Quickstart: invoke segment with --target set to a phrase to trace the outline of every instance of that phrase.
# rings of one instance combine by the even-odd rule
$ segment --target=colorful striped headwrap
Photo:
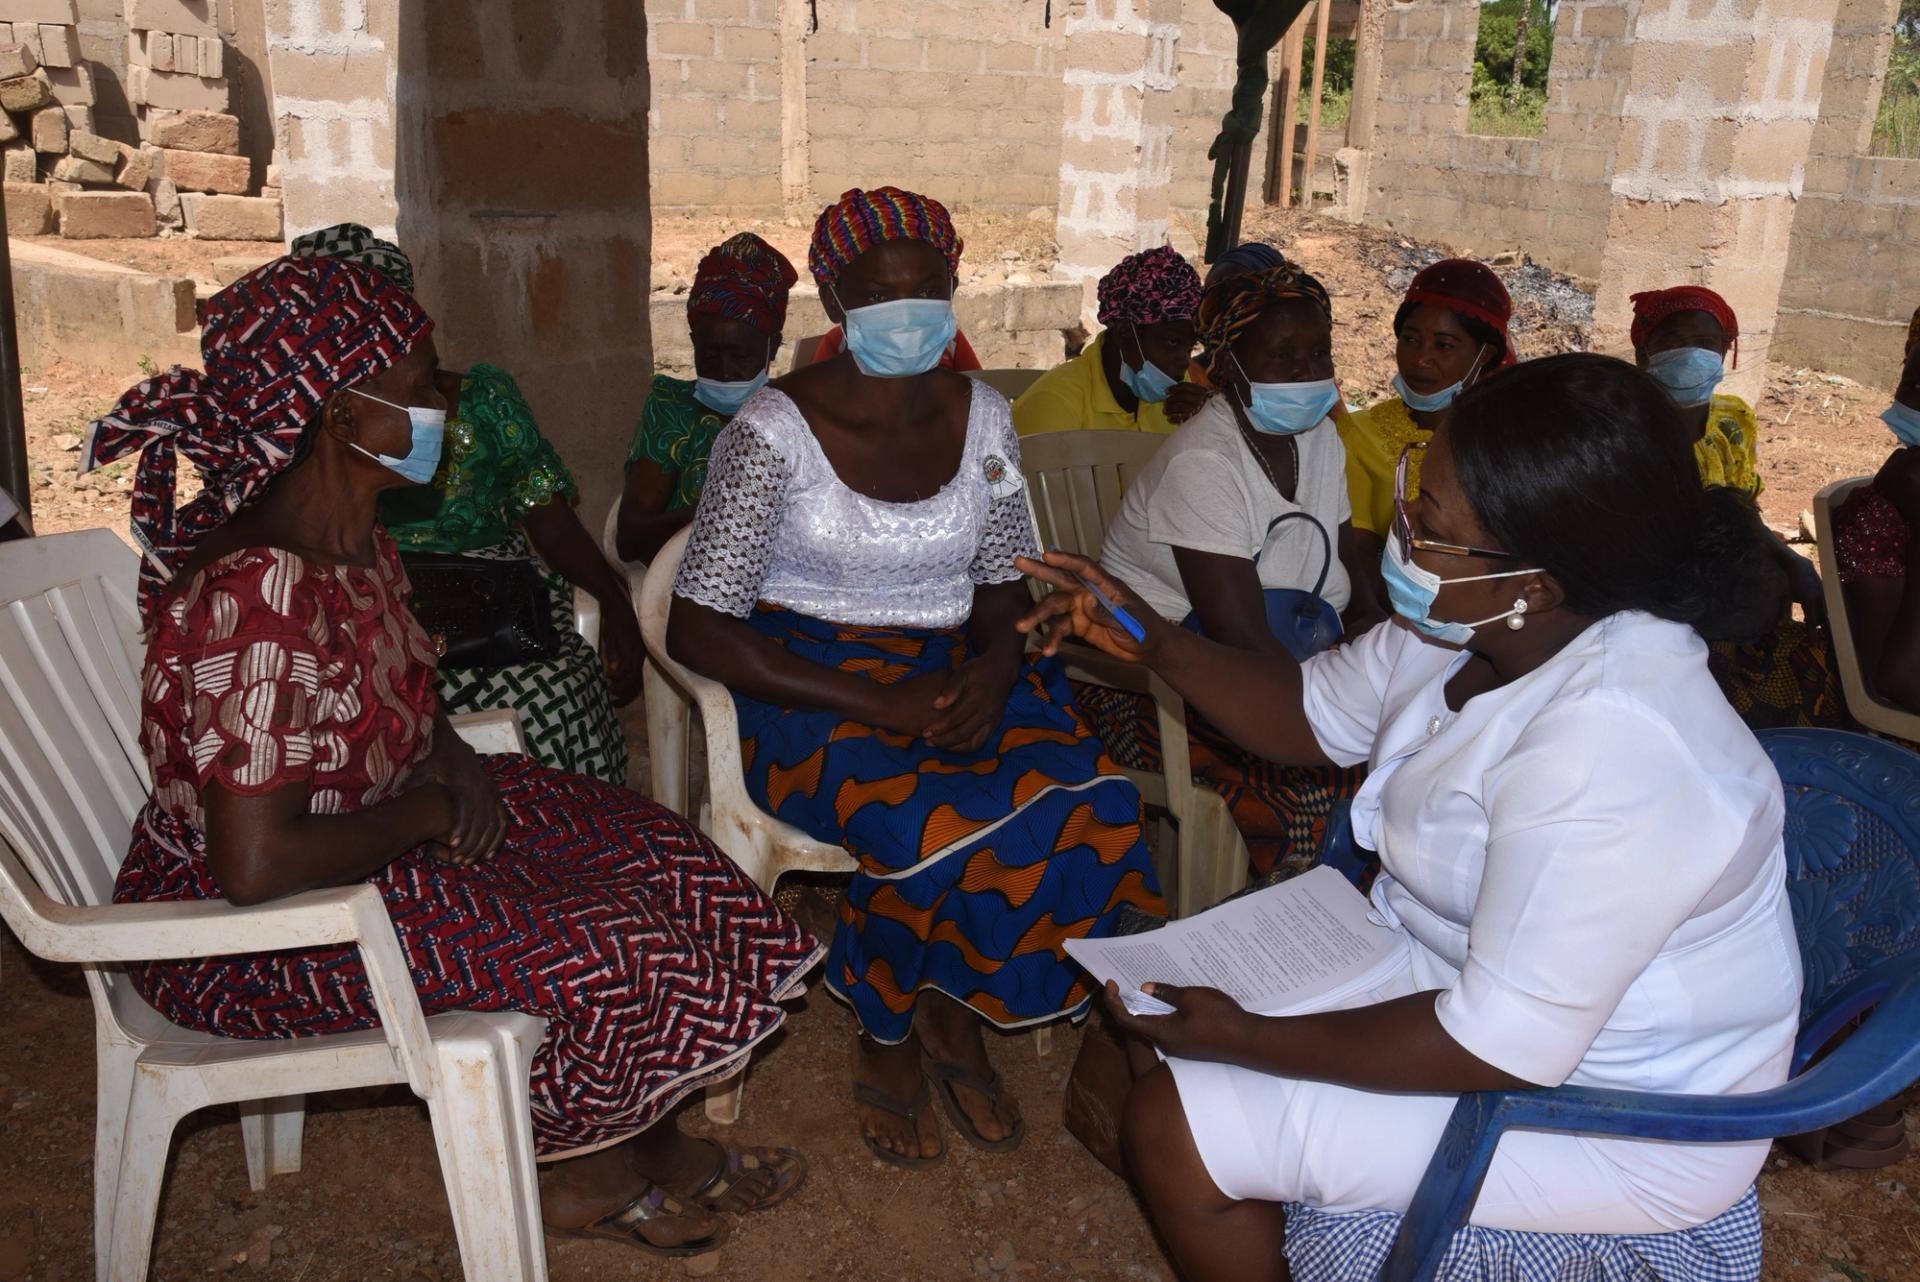
[[[415,289],[415,273],[410,259],[397,245],[378,237],[366,226],[355,223],[342,223],[296,237],[290,242],[287,256],[291,258],[317,257],[342,259],[369,267],[389,278],[411,294]]]
[[[1665,289],[1636,293],[1630,296],[1634,316],[1630,328],[1630,341],[1636,349],[1643,347],[1653,330],[1663,321],[1676,314],[1687,311],[1701,311],[1713,316],[1736,346],[1736,366],[1739,323],[1733,310],[1718,292],[1702,286],[1684,285]]]
[[[797,272],[785,255],[758,236],[742,231],[706,253],[699,264],[687,302],[689,320],[700,314],[745,321],[764,334],[773,335],[783,332],[791,286],[797,281]]]
[[[1240,333],[1254,323],[1263,312],[1278,303],[1293,299],[1307,299],[1331,319],[1330,297],[1322,284],[1314,277],[1289,263],[1220,280],[1206,292],[1197,315],[1199,336],[1208,373],[1218,373],[1218,363]]]
[[[432,331],[432,322],[399,284],[367,267],[333,258],[280,258],[243,277],[208,301],[202,340],[204,372],[180,366],[138,384],[88,430],[80,465],[83,474],[138,451],[131,505],[131,531],[143,551],[140,601],[143,618],[149,618],[162,590],[198,543],[261,493],[271,480],[294,461],[302,439],[332,394],[385,372]],[[176,450],[198,467],[204,487],[196,498],[176,510]]]
[[[1287,261],[1283,253],[1275,247],[1263,242],[1248,241],[1240,244],[1222,254],[1211,265],[1205,279],[1205,287],[1210,288],[1227,277],[1284,265]]]
[[[1120,321],[1146,325],[1172,320],[1186,320],[1194,318],[1202,295],[1201,280],[1192,266],[1172,246],[1163,246],[1126,257],[1098,281],[1098,321],[1105,327]]]
[[[956,275],[964,243],[956,233],[947,209],[936,199],[889,186],[869,191],[850,189],[818,216],[808,255],[809,270],[821,286],[830,286],[853,261],[882,242],[907,239],[921,240],[943,253],[950,272]]]

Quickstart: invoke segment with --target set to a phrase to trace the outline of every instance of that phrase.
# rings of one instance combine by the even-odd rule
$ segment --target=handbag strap
[[[1304,520],[1310,523],[1319,536],[1323,554],[1323,562],[1312,594],[1317,597],[1322,596],[1325,583],[1329,575],[1333,554],[1330,536],[1322,523],[1310,513],[1301,508],[1276,517],[1268,526],[1260,549],[1263,553],[1267,541],[1271,539],[1275,529],[1289,520]],[[1254,560],[1257,567],[1260,553],[1256,553]]]

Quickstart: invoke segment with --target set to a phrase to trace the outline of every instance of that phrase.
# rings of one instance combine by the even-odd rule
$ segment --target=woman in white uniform
[[[1620,361],[1574,354],[1524,364],[1471,388],[1428,448],[1418,501],[1403,504],[1382,563],[1398,619],[1305,664],[1224,648],[1165,623],[1097,564],[1056,554],[1027,570],[1062,587],[1022,623],[1147,662],[1245,747],[1277,761],[1371,765],[1353,808],[1356,837],[1381,856],[1375,910],[1406,938],[1406,964],[1395,980],[1355,1008],[1287,1018],[1251,1016],[1217,990],[1155,988],[1178,1013],[1143,1019],[1108,1001],[1122,1027],[1168,1057],[1136,1085],[1125,1116],[1129,1160],[1157,1225],[1189,1280],[1279,1273],[1286,1202],[1337,1212],[1407,1208],[1459,1092],[1573,1084],[1662,1092],[1738,1093],[1784,1082],[1797,1021],[1801,974],[1785,889],[1781,789],[1767,757],[1713,684],[1703,639],[1762,631],[1777,615],[1786,586],[1757,518],[1722,490],[1704,490],[1671,406],[1657,385]],[[1519,1131],[1503,1138],[1470,1222],[1494,1229],[1640,1235],[1703,1225],[1739,1201],[1763,1163],[1767,1144],[1696,1145]],[[1146,640],[1136,645],[1065,571],[1085,576],[1144,617]]]

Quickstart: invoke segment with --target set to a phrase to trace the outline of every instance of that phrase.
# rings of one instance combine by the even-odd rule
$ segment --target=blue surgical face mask
[[[1253,426],[1263,433],[1277,435],[1296,435],[1316,427],[1339,403],[1339,394],[1333,378],[1291,383],[1258,383],[1247,378],[1249,400],[1244,407]],[[1242,377],[1247,377],[1236,356],[1229,352]]]
[[[1396,373],[1391,384],[1395,391],[1410,410],[1423,413],[1431,413],[1447,409],[1470,382],[1475,378],[1487,348],[1481,346],[1467,374],[1459,381],[1435,393],[1423,395],[1410,388],[1400,374]]]
[[[901,299],[850,310],[842,305],[847,348],[861,372],[871,377],[898,378],[918,376],[936,368],[957,334],[957,320],[949,299]]]
[[[1709,348],[1687,347],[1658,352],[1648,357],[1647,373],[1661,383],[1678,407],[1689,408],[1707,404],[1725,373],[1723,354]]]
[[[1419,632],[1436,640],[1462,646],[1470,642],[1477,628],[1523,612],[1523,607],[1472,623],[1438,620],[1432,617],[1431,611],[1439,591],[1445,583],[1467,582],[1512,577],[1534,573],[1533,568],[1443,580],[1438,575],[1414,562],[1402,546],[1397,531],[1389,536],[1382,558],[1382,572],[1393,609]]]
[[[1880,416],[1904,446],[1920,446],[1920,411],[1896,401]]]
[[[747,380],[727,381],[696,377],[694,396],[699,403],[724,416],[731,417],[742,407],[749,398],[769,381],[769,368],[763,367],[759,373]]]
[[[1146,360],[1139,342],[1136,328],[1133,335],[1136,350],[1142,357],[1138,367],[1127,361],[1123,344],[1120,349],[1122,381],[1141,403],[1162,403],[1167,399],[1171,391],[1181,380],[1168,375],[1152,362]]]
[[[411,445],[407,456],[398,458],[384,454],[376,454],[355,443],[351,446],[416,485],[428,484],[432,479],[441,461],[445,432],[446,410],[421,407],[403,406],[354,388],[349,390],[366,398],[399,410],[408,416],[411,428]]]

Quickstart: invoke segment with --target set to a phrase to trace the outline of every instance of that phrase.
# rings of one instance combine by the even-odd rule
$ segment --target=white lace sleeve
[[[1021,459],[1019,443],[1006,402],[996,393],[992,410],[998,437],[987,452],[990,475],[993,459],[999,459],[1008,479],[1021,482],[1019,487],[992,497],[982,527],[979,546],[968,573],[976,586],[1021,580],[1023,573],[1014,563],[1015,556],[1039,557]]]
[[[718,434],[711,452],[706,479],[673,593],[727,615],[744,618],[753,610],[770,570],[774,540],[781,521],[790,473],[784,457],[747,422],[737,419]]]

